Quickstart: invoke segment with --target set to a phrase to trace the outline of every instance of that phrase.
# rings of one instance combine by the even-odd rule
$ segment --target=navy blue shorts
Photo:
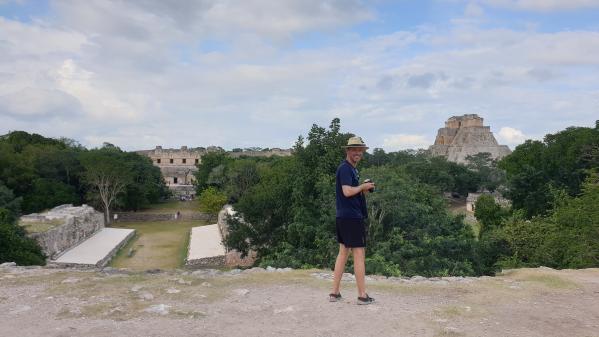
[[[336,234],[338,243],[342,243],[347,247],[365,247],[366,243],[366,233],[365,224],[363,219],[345,218],[336,218]]]

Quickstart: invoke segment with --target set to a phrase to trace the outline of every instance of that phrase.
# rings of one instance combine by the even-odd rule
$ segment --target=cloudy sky
[[[17,129],[53,137],[69,137],[90,148],[108,141],[127,150],[167,147],[219,145],[227,149],[238,147],[291,147],[300,134],[306,135],[313,122],[326,127],[335,116],[340,118],[343,131],[360,134],[370,146],[392,150],[425,147],[433,143],[437,130],[449,116],[476,113],[483,117],[500,143],[513,147],[528,138],[540,139],[545,134],[573,126],[592,126],[599,117],[599,0],[362,1],[356,0],[224,0],[54,1],[0,0],[0,135]]]

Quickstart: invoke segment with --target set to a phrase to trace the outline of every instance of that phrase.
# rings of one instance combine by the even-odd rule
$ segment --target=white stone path
[[[123,245],[132,237],[135,231],[134,229],[110,228],[103,228],[78,245],[72,248],[55,260],[51,261],[53,263],[75,265],[85,265],[102,267],[112,256]]]

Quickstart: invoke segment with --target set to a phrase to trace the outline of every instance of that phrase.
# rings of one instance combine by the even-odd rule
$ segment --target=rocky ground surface
[[[508,270],[495,277],[391,278],[370,275],[367,281],[368,293],[377,300],[375,304],[364,306],[355,305],[356,289],[352,274],[345,274],[341,290],[344,300],[334,303],[327,302],[331,284],[331,272],[322,270],[268,269],[175,271],[150,270],[143,272],[132,272],[120,269],[84,270],[15,266],[9,263],[0,266],[0,335],[5,336],[303,336],[578,336],[599,336],[599,269],[559,270],[543,268]]]

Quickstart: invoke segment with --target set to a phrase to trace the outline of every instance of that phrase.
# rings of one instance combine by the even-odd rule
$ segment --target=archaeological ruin
[[[202,156],[210,152],[225,152],[225,150],[216,146],[188,148],[187,146],[183,146],[179,149],[163,149],[161,145],[152,150],[140,150],[135,152],[149,157],[155,166],[159,167],[166,182],[169,188],[176,197],[183,196],[193,196],[195,193],[195,188],[193,184],[195,180],[194,172],[197,172],[197,165],[201,163]],[[232,151],[226,153],[233,158],[238,158],[243,156],[254,157],[288,156],[292,154],[291,149],[285,149],[274,148],[259,151],[251,150]]]
[[[84,267],[104,267],[121,247],[125,245],[135,234],[135,230],[119,228],[106,228],[103,214],[92,207],[87,205],[75,206],[71,204],[64,204],[42,213],[36,213],[24,215],[20,218],[19,225],[23,227],[29,236],[38,242],[43,252],[48,258],[48,264],[54,265]]]
[[[433,156],[444,156],[450,161],[463,164],[467,163],[466,156],[473,155],[484,152],[490,153],[493,159],[499,159],[504,157],[512,152],[507,145],[499,145],[489,127],[483,125],[483,119],[476,114],[466,114],[466,115],[450,117],[445,123],[445,127],[438,130],[434,145],[430,146],[429,150]]]
[[[183,146],[179,149],[163,149],[161,145],[152,150],[145,150],[135,151],[139,154],[147,156],[151,159],[154,165],[160,168],[162,174],[169,188],[175,196],[186,195],[195,195],[195,190],[193,183],[195,179],[194,174],[197,170],[196,165],[200,163],[202,155],[211,151],[222,151],[222,149],[217,147],[201,148],[190,148]]]

